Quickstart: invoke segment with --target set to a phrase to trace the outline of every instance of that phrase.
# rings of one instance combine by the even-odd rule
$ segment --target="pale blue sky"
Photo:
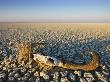
[[[110,0],[0,0],[0,21],[3,22],[36,22],[110,22]]]

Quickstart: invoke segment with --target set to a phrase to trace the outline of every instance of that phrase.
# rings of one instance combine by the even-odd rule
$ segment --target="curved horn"
[[[88,64],[82,65],[73,64],[67,63],[62,63],[61,67],[73,70],[81,70],[88,71],[95,70],[98,66],[99,68],[99,54],[97,52],[93,51],[89,51],[91,54],[92,59]]]

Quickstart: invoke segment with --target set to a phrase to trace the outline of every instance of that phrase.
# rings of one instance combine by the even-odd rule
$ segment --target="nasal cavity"
[[[54,64],[54,60],[50,58],[48,58],[49,61]]]

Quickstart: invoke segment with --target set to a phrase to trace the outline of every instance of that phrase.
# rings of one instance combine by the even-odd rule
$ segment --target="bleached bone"
[[[99,68],[100,63],[99,65],[99,54],[97,52],[93,51],[89,51],[89,52],[91,55],[92,59],[88,64],[82,65],[75,64],[65,63],[60,60],[57,59],[53,57],[47,56],[45,56],[41,54],[33,54],[34,56],[33,60],[34,59],[36,61],[38,61],[47,65],[52,66],[57,66],[69,69],[74,70],[83,70],[88,71],[95,70],[98,66]]]

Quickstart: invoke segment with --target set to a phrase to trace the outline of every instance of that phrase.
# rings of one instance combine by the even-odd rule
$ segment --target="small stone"
[[[88,82],[84,79],[86,78],[80,78],[80,82]]]
[[[75,75],[74,75],[71,73],[70,73],[68,78],[72,79],[71,80],[71,81],[75,81]]]
[[[26,77],[30,77],[30,73],[28,71],[25,75]]]
[[[15,78],[19,78],[20,76],[19,72],[18,74],[17,72],[14,76]]]
[[[25,68],[21,69],[21,73],[25,74],[27,70],[28,69]]]
[[[35,82],[36,80],[36,78],[35,77],[31,77],[28,81],[29,82]]]
[[[84,77],[87,78],[93,78],[93,75],[90,73],[84,73]]]
[[[91,78],[86,78],[86,80],[87,82],[91,82],[95,79]]]
[[[34,74],[34,76],[37,76],[35,77],[39,76],[39,72],[37,70]]]
[[[15,70],[13,70],[14,75],[17,71]]]
[[[52,82],[60,82],[56,79],[51,80],[53,81],[49,81]]]
[[[81,76],[81,71],[75,71],[73,72],[79,76]]]
[[[5,73],[1,73],[0,76],[0,78],[4,78],[3,79],[7,76],[6,75]]]
[[[16,68],[13,70],[17,73],[20,72],[20,69]]]
[[[27,71],[31,74],[32,72],[31,68],[30,70]]]
[[[108,76],[109,75],[109,71],[106,70],[106,71],[103,70],[102,72],[103,74]]]
[[[44,78],[43,79],[47,82],[49,82],[49,77],[46,73],[42,71],[41,73],[40,71],[40,76]]]
[[[22,77],[22,81],[26,82],[25,81],[27,82],[28,81],[28,77],[27,76],[23,76],[25,77]]]
[[[42,78],[45,74],[46,73],[42,71],[41,73],[40,71],[40,75]]]
[[[58,79],[59,77],[59,73],[57,72],[56,71],[53,75],[54,80],[55,79]]]
[[[17,78],[18,82],[21,82],[22,78]]]
[[[10,77],[14,77],[15,73],[14,72],[10,72],[8,76]]]
[[[8,73],[13,71],[13,69],[8,69]]]
[[[63,71],[65,72],[60,72],[61,76],[63,77],[67,77],[68,73],[68,71]]]
[[[102,76],[102,73],[96,71],[96,75],[98,76],[98,80],[99,79],[103,82],[107,82],[107,78],[106,77],[105,78],[103,74]]]
[[[35,82],[41,82],[39,77],[37,77]]]
[[[15,67],[13,68],[17,67],[15,63],[14,63],[10,65],[12,66],[10,67]]]
[[[3,70],[7,70],[7,68],[5,67],[3,67]]]
[[[49,75],[46,75],[46,74],[42,77],[46,80],[49,80]]]
[[[8,81],[6,82],[15,82],[15,78],[13,77],[8,77]]]
[[[33,74],[36,70],[35,68],[32,68],[32,69]]]
[[[106,69],[108,68],[104,65],[103,64],[102,69]]]
[[[105,64],[108,65],[106,66],[110,68],[110,63],[109,62],[105,62]]]
[[[67,78],[66,76],[65,78],[61,78],[61,82],[70,82]]]

